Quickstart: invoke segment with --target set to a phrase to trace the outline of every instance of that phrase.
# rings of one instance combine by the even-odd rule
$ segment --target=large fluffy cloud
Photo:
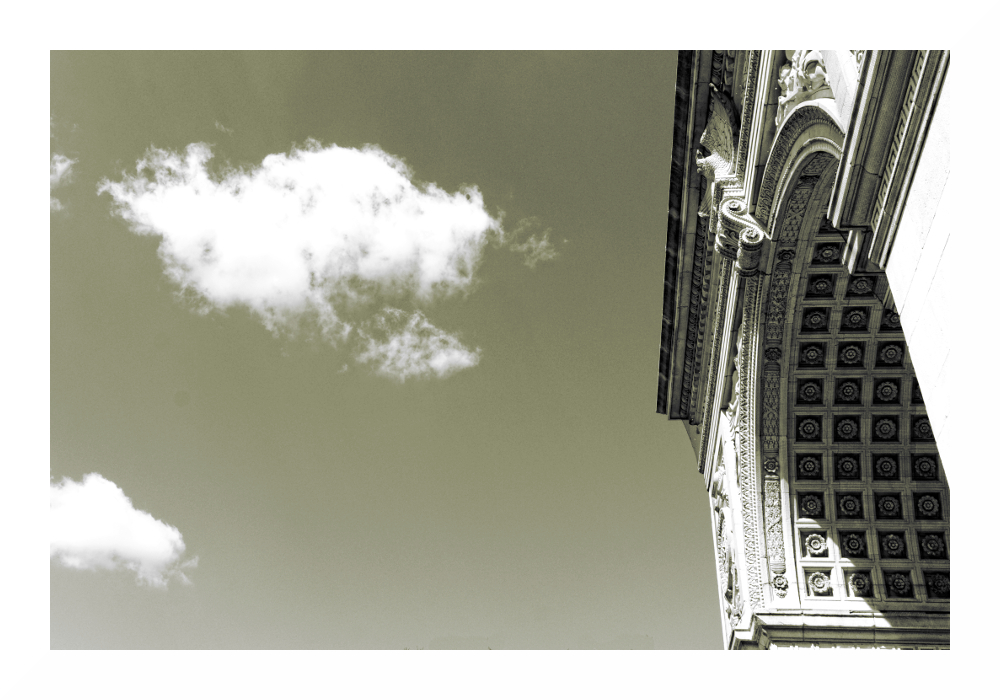
[[[184,583],[189,582],[182,569],[196,566],[197,558],[181,562],[185,547],[181,533],[175,528],[134,507],[130,500],[118,486],[96,473],[90,473],[80,483],[67,478],[50,486],[51,525],[50,556],[66,567],[90,570],[104,569],[108,570],[125,569],[135,572],[138,582],[165,589],[170,577],[176,577]]]
[[[255,312],[272,332],[295,334],[308,323],[335,345],[351,338],[357,348],[356,359],[395,377],[443,375],[475,364],[477,356],[453,336],[434,328],[420,311],[411,311],[407,323],[397,313],[399,305],[427,308],[434,300],[469,292],[485,246],[490,237],[502,245],[529,245],[521,251],[531,263],[547,257],[547,241],[507,242],[499,216],[487,213],[480,191],[472,185],[450,193],[431,183],[418,183],[401,160],[372,145],[359,150],[309,141],[304,147],[266,157],[257,168],[210,168],[212,150],[205,144],[190,144],[182,154],[153,148],[138,162],[135,175],[124,174],[120,181],[103,180],[98,190],[112,195],[116,212],[139,234],[162,236],[159,252],[167,274],[211,310],[243,305]],[[394,326],[396,340],[385,345],[371,339],[388,324]],[[417,367],[423,361],[431,371],[391,370]],[[412,349],[413,362],[401,358]]]

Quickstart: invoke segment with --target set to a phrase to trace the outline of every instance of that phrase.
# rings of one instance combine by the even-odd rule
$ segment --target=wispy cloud
[[[57,153],[51,156],[50,167],[50,192],[65,183],[70,181],[72,177],[72,167],[77,161]],[[63,206],[57,198],[50,195],[50,209],[54,211],[62,210]]]
[[[228,135],[232,135],[234,133],[233,129],[223,126],[219,121],[215,121],[215,128],[220,131]]]
[[[435,327],[418,310],[408,317],[399,309],[387,308],[376,318],[375,323],[377,338],[362,332],[366,345],[358,357],[358,361],[372,365],[377,373],[403,381],[411,377],[445,377],[455,372],[478,364],[481,350],[471,351],[464,347],[457,338]]]
[[[418,182],[404,162],[373,145],[358,149],[327,146],[311,140],[286,154],[269,154],[258,167],[243,169],[212,165],[213,152],[207,144],[190,144],[183,153],[151,148],[137,164],[135,175],[123,174],[120,181],[103,180],[98,191],[112,195],[115,210],[137,234],[162,236],[159,252],[166,271],[186,295],[200,301],[202,311],[248,306],[275,335],[317,331],[333,346],[347,342],[358,348],[354,359],[400,379],[412,376],[445,376],[459,368],[473,366],[479,355],[430,323],[421,311],[440,299],[469,293],[475,286],[475,274],[488,239],[506,245],[500,214],[490,215],[475,185],[450,193],[432,183]],[[509,241],[533,263],[552,257],[546,231],[541,238]],[[412,350],[414,362],[401,359]]]
[[[118,486],[96,473],[90,473],[79,483],[65,477],[60,483],[50,484],[51,529],[50,556],[66,567],[87,570],[130,570],[136,574],[137,582],[159,588],[166,588],[170,577],[175,577],[184,583],[191,583],[182,570],[197,566],[197,557],[181,563],[185,547],[181,534],[177,529],[134,507],[130,500]]]
[[[524,263],[533,270],[539,261],[551,260],[557,257],[558,253],[549,239],[551,228],[547,228],[539,233],[537,232],[541,227],[537,217],[529,217],[520,221],[512,232],[505,236],[506,245],[512,251],[524,255]]]

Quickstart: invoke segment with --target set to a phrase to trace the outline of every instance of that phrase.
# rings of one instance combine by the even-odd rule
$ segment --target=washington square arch
[[[950,362],[930,336],[948,330],[946,315],[923,300],[937,298],[935,269],[947,237],[935,212],[946,190],[949,167],[948,110],[948,51],[792,50],[784,51],[681,51],[677,73],[657,411],[685,423],[711,508],[723,640],[728,649],[807,647],[949,648],[950,619],[950,506],[944,433],[947,399],[940,385]]]

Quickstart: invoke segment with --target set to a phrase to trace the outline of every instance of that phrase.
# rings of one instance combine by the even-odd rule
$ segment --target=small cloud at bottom
[[[66,478],[50,485],[50,556],[64,567],[83,570],[129,570],[136,574],[137,583],[165,589],[170,578],[176,578],[187,585],[190,581],[183,570],[197,566],[197,557],[181,562],[186,547],[179,530],[134,507],[121,488],[97,473],[90,473],[79,482]]]

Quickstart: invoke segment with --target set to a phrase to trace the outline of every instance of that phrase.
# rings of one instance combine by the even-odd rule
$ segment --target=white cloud
[[[184,562],[180,561],[185,549],[183,538],[177,528],[156,519],[148,513],[135,509],[130,500],[118,486],[96,473],[90,473],[80,483],[67,478],[56,484],[50,484],[51,529],[50,556],[66,567],[87,570],[109,570],[126,569],[135,573],[138,582],[165,589],[170,577],[175,576],[184,583],[190,582],[181,569],[197,566],[197,557]]]
[[[219,121],[215,121],[215,128],[220,131],[228,135],[232,135],[234,133],[233,129],[223,126]]]
[[[402,381],[412,377],[447,376],[455,372],[478,364],[480,350],[472,351],[465,348],[455,337],[444,332],[432,325],[418,310],[403,324],[406,314],[398,309],[388,308],[377,317],[375,325],[384,337],[382,341],[366,335],[366,347],[357,357],[360,362],[373,365],[377,373]]]
[[[426,309],[434,300],[470,292],[487,240],[507,244],[500,217],[487,213],[481,192],[473,185],[450,193],[432,183],[417,182],[404,162],[373,145],[358,149],[322,145],[312,140],[286,154],[269,154],[258,167],[241,169],[210,164],[213,154],[208,144],[190,144],[183,153],[151,148],[137,164],[136,174],[101,182],[98,191],[112,195],[115,210],[137,234],[162,236],[159,252],[167,274],[206,311],[241,306],[249,307],[275,335],[317,331],[331,344],[363,343],[365,363],[400,368],[405,376],[430,372],[440,377],[476,363],[479,355],[429,323],[420,311],[412,312],[404,331],[380,344],[370,338],[389,322],[395,323],[399,305]],[[529,266],[555,256],[546,232],[525,242],[509,239],[515,251],[525,253]],[[413,351],[431,370],[419,370],[399,354]]]
[[[72,165],[77,161],[60,154],[54,154],[51,156],[50,169],[50,192],[59,186],[71,180]],[[54,211],[61,210],[63,207],[60,201],[56,198],[50,196],[50,209]]]

